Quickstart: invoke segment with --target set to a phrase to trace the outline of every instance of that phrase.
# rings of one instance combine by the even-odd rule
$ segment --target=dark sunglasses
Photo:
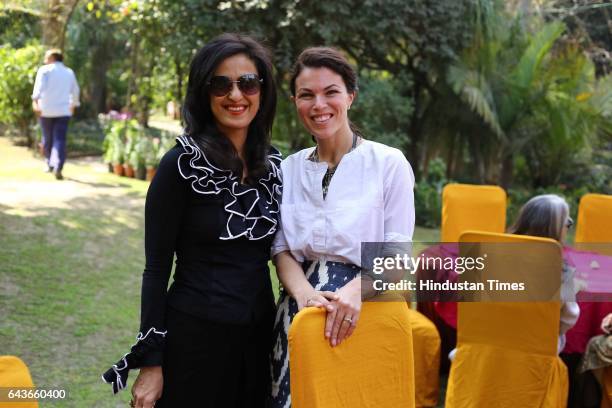
[[[572,227],[574,224],[574,223],[573,219],[568,217],[567,221],[566,221],[565,225],[568,229]]]
[[[238,85],[238,89],[245,95],[255,95],[260,91],[263,80],[259,78],[257,74],[247,74],[240,76],[237,80],[233,80],[225,76],[213,76],[207,84],[208,92],[213,95],[219,97],[225,96],[232,91],[234,82]]]

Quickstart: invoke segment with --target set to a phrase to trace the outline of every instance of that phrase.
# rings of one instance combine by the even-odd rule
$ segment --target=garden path
[[[69,202],[78,197],[88,197],[105,195],[118,196],[126,192],[122,189],[116,187],[125,187],[133,185],[134,181],[112,176],[108,174],[107,166],[101,162],[99,157],[90,157],[75,159],[68,159],[64,169],[65,180],[57,181],[52,174],[44,173],[45,163],[40,157],[35,157],[31,150],[25,148],[12,145],[7,138],[0,138],[0,201],[0,205],[8,206],[14,209],[33,210],[37,208],[53,206],[60,208],[67,208]]]

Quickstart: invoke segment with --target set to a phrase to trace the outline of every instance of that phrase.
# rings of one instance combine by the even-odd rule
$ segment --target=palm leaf
[[[500,126],[493,99],[491,89],[485,78],[476,71],[457,66],[450,66],[448,74],[448,81],[454,92],[465,102],[469,105],[470,109],[478,114],[487,125],[489,125],[493,132],[500,137],[504,138],[504,133]]]
[[[538,32],[534,36],[529,45],[522,55],[516,68],[514,74],[516,85],[522,89],[528,89],[533,83],[537,72],[544,58],[555,42],[565,30],[565,25],[559,21],[547,24]]]

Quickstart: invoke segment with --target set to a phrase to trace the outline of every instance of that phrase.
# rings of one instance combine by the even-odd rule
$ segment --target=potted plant
[[[119,123],[114,124],[105,126],[104,132],[105,136],[103,143],[103,161],[108,164],[109,172],[114,172],[113,167],[114,148],[116,143],[121,140],[120,130]]]
[[[109,136],[107,135],[104,140],[103,145],[103,161],[107,164],[109,172],[112,173],[114,172],[112,163],[114,152],[114,144]]]
[[[121,140],[118,138],[113,141],[112,148],[112,158],[113,170],[116,175],[122,176],[124,173],[123,162],[124,164],[124,153],[125,147]]]
[[[125,156],[124,170],[125,176],[133,178],[135,175],[135,171],[138,165],[138,154],[136,151],[140,136],[140,132],[136,123],[132,119],[126,123],[125,128],[125,147],[124,158]],[[132,156],[134,156],[134,160],[132,160]]]
[[[150,139],[144,135],[140,139],[136,147],[135,151],[137,152],[136,157],[131,160],[135,168],[135,177],[141,180],[146,180],[146,161],[147,143]]]
[[[157,157],[159,146],[159,139],[155,138],[151,140],[147,138],[147,143],[146,143],[144,159],[145,163],[146,171],[146,180],[151,181],[155,174],[159,161]]]

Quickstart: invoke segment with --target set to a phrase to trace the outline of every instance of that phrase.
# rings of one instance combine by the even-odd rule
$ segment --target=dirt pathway
[[[126,189],[130,190],[145,191],[148,183],[143,181],[118,177],[108,173],[107,166],[97,157],[74,159],[68,159],[63,172],[66,180],[57,181],[52,174],[44,173],[45,163],[40,157],[34,157],[33,152],[25,148],[12,145],[9,139],[0,136],[0,205],[10,207],[4,211],[14,211],[18,209],[25,211],[34,211],[38,208],[47,207],[68,208],[68,203],[76,198],[83,198],[105,196],[119,196],[126,193]]]

